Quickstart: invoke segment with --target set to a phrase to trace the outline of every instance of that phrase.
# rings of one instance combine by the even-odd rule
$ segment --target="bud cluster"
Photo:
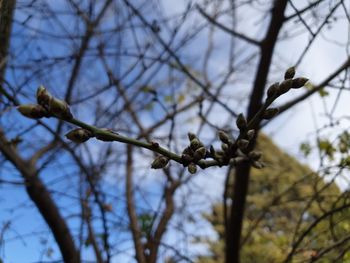
[[[36,93],[37,104],[25,104],[18,106],[18,111],[24,116],[30,118],[37,119],[45,117],[49,117],[54,116],[61,119],[66,120],[72,119],[73,117],[71,113],[68,105],[65,101],[57,99],[50,94],[45,87],[39,86]]]
[[[236,165],[242,162],[247,161],[251,161],[254,167],[263,167],[263,164],[259,162],[260,156],[261,158],[261,153],[256,152],[249,149],[250,142],[255,138],[256,133],[254,129],[249,129],[249,130],[241,132],[237,140],[231,139],[227,133],[223,131],[218,131],[218,136],[222,143],[221,150],[215,150],[213,146],[210,147],[210,156],[220,164],[218,165],[226,165],[229,163]],[[240,114],[241,120],[245,120],[244,114]],[[248,128],[246,125],[244,128]]]
[[[159,153],[163,153],[167,156],[160,155],[155,158],[151,166],[154,169],[160,169],[165,168],[171,159],[183,164],[187,168],[189,173],[193,174],[197,172],[197,166],[204,168],[215,165],[220,166],[232,164],[236,165],[243,162],[249,162],[254,168],[262,168],[264,165],[260,160],[263,153],[253,150],[254,141],[256,137],[256,128],[262,120],[269,120],[275,117],[279,112],[279,108],[269,107],[279,96],[287,92],[291,89],[298,89],[304,86],[309,79],[301,77],[295,78],[295,67],[288,68],[284,75],[284,80],[280,83],[276,82],[267,89],[267,99],[258,112],[249,121],[242,113],[237,116],[236,125],[239,131],[239,137],[235,139],[224,131],[218,131],[218,137],[221,142],[221,149],[216,150],[212,145],[208,151],[204,145],[194,133],[188,133],[189,144],[182,152],[181,157],[172,153],[168,152],[164,149],[160,150],[159,144],[155,142],[141,146]],[[49,93],[45,87],[41,86],[37,89],[36,97],[37,99],[37,104],[28,104],[19,106],[18,111],[23,115],[29,118],[37,119],[45,117],[53,117],[73,123],[76,123],[71,112],[68,104],[64,101],[54,97]],[[113,141],[116,139],[110,134],[114,131],[107,129],[101,129],[97,130],[86,125],[87,129],[81,128],[77,128],[70,131],[66,134],[66,138],[76,143],[82,143],[93,137],[103,141]],[[135,144],[135,140],[128,140],[124,139],[120,141],[132,144],[140,145],[140,143]],[[206,161],[207,158],[211,158],[214,160]]]
[[[285,73],[284,78],[285,80],[280,83],[275,83],[270,86],[267,91],[267,97],[270,98],[276,98],[281,95],[287,92],[291,89],[298,89],[304,86],[308,80],[307,78],[302,77],[294,78],[295,74],[295,67],[290,67],[292,68],[287,69]]]
[[[206,158],[207,153],[206,148],[205,148],[203,143],[199,140],[197,136],[192,133],[188,133],[188,138],[190,142],[190,145],[184,149],[181,156],[182,162],[184,166],[187,166],[189,172],[192,174],[196,173],[197,169],[197,167],[196,163],[201,160]]]
[[[37,88],[36,96],[37,104],[25,104],[18,106],[18,110],[23,116],[34,119],[37,119],[45,117],[49,118],[53,116],[60,119],[65,120],[69,120],[73,118],[73,116],[70,110],[69,106],[66,102],[55,97],[51,95],[45,87],[41,85]],[[85,129],[81,128],[76,129],[72,130],[66,134],[66,138],[76,143],[80,143],[84,142],[93,137],[93,134],[89,131]]]

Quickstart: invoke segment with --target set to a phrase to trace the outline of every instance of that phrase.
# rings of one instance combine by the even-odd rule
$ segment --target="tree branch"
[[[230,217],[226,231],[226,247],[225,256],[226,263],[240,263],[240,247],[241,235],[243,224],[244,211],[249,182],[250,170],[250,163],[245,163],[246,162],[238,165],[236,169],[233,193],[232,194],[232,202],[230,213]],[[248,108],[248,120],[251,120],[256,114],[261,106],[266,82],[268,75],[272,58],[273,52],[279,32],[283,24],[284,18],[284,13],[288,0],[280,0],[278,1],[274,1],[274,6],[272,10],[271,19],[267,33],[261,45],[261,57],[256,75],[253,89]],[[253,128],[257,130],[259,129],[260,122],[258,120]],[[255,147],[256,136],[253,142],[250,147]]]

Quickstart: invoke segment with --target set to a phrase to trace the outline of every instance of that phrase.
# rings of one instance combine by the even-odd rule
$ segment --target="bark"
[[[252,92],[248,108],[248,121],[252,118],[261,107],[266,83],[275,45],[276,44],[278,35],[284,21],[284,13],[288,0],[280,0],[275,2],[272,10],[271,19],[266,36],[265,37],[261,44],[261,54]],[[244,211],[246,199],[248,192],[250,169],[250,165],[247,163],[243,163],[236,168],[235,178],[232,195],[232,203],[228,225],[228,229],[226,231],[226,246],[225,257],[226,263],[240,263],[240,248],[241,234],[243,225]],[[251,146],[252,149],[255,145],[255,139]],[[259,128],[259,124],[254,128],[258,130]]]
[[[38,176],[38,173],[34,165],[22,159],[17,151],[5,137],[5,136],[0,129],[0,150],[5,157],[18,169],[25,181],[26,189],[29,196],[40,212],[51,230],[59,247],[63,258],[66,263],[75,263],[80,262],[79,258],[79,254],[75,247],[74,242],[67,225],[60,213],[48,190]]]

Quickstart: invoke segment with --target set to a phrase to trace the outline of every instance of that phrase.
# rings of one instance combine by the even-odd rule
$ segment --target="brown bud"
[[[154,141],[152,141],[150,142],[153,148],[159,148],[159,143]]]
[[[113,206],[111,204],[107,203],[106,203],[102,205],[104,211],[108,212],[112,212],[113,210]]]
[[[293,89],[297,89],[303,87],[309,79],[301,77],[299,78],[293,79],[292,87]]]
[[[291,89],[293,84],[293,80],[291,79],[287,79],[285,80],[279,85],[278,92],[279,95],[283,94],[287,92]]]
[[[112,136],[103,132],[96,132],[95,135],[96,139],[101,140],[99,141],[104,141],[108,142],[116,140],[112,137]],[[109,131],[107,130],[103,128],[103,129],[100,130]]]
[[[168,164],[169,160],[167,157],[163,156],[157,156],[153,162],[152,161],[151,168],[155,169],[159,169],[163,168]]]
[[[224,143],[229,144],[229,137],[227,133],[221,130],[219,130],[218,133],[219,139]]]
[[[186,154],[182,154],[181,159],[182,157],[182,160],[186,163],[190,163],[193,159],[190,155]]]
[[[203,144],[196,138],[192,140],[191,139],[190,146],[193,151],[194,149],[194,151],[203,146]]]
[[[269,98],[273,97],[277,95],[279,90],[279,83],[277,82],[273,84],[268,88],[267,93],[268,98]]]
[[[240,147],[238,148],[243,150],[246,149],[248,147],[249,143],[249,141],[244,139],[241,139],[237,141],[237,146]]]
[[[268,109],[264,112],[262,117],[264,118],[262,119],[267,119],[267,120],[271,119],[277,115],[279,111],[279,109],[277,108],[270,108]]]
[[[92,133],[89,131],[85,129],[81,128],[75,128],[77,129],[72,130],[65,135],[67,139],[68,139],[76,143],[82,143],[86,141],[92,137]]]
[[[221,148],[224,152],[228,152],[229,150],[229,145],[225,143],[223,143],[221,144]]]
[[[204,158],[206,154],[206,150],[205,147],[201,147],[199,148],[195,151],[193,156],[195,160],[200,160]]]
[[[195,134],[194,134],[190,132],[188,134],[189,141],[191,141],[198,138],[197,137]]]
[[[291,67],[287,69],[285,73],[284,77],[285,81],[287,79],[292,79],[294,77],[295,73],[295,67]]]
[[[251,158],[251,159],[256,161],[260,159],[262,155],[263,154],[259,151],[253,151],[248,154],[249,158]]]
[[[213,146],[211,144],[210,149],[210,153],[213,157],[214,156],[216,151],[215,150]]]
[[[197,168],[196,164],[192,163],[190,163],[187,168],[188,168],[188,172],[192,174],[195,174],[197,172]]]
[[[69,119],[73,118],[72,113],[71,115],[70,109],[68,105],[65,101],[61,100],[58,99],[53,97],[52,99],[51,97],[49,104],[49,108],[48,108],[50,113],[53,114],[59,118],[64,119]]]
[[[253,161],[252,164],[252,166],[258,169],[260,169],[264,167],[264,164],[258,161]]]
[[[239,129],[242,130],[246,129],[247,127],[247,123],[246,119],[242,113],[240,114],[239,114],[236,120],[236,124]]]
[[[182,153],[185,154],[191,155],[192,156],[194,152],[191,148],[190,146],[189,146],[185,148]]]
[[[30,104],[24,104],[19,106],[18,105],[17,109],[23,116],[34,119],[38,119],[44,117],[49,117],[49,114],[46,109],[41,106],[42,105]]]
[[[47,90],[44,86],[40,85],[37,90],[36,96],[37,100],[37,103],[42,106],[48,108],[49,103],[52,96]]]
[[[247,132],[247,136],[248,140],[252,140],[254,138],[255,134],[256,133],[254,129],[249,130]]]

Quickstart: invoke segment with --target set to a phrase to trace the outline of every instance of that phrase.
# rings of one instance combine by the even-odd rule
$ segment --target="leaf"
[[[156,94],[156,90],[150,86],[144,86],[142,87],[141,87],[140,91],[146,93]]]
[[[312,149],[309,143],[307,142],[303,142],[305,143],[301,143],[300,148],[301,151],[304,155],[306,157],[310,154]]]
[[[329,92],[327,91],[323,88],[318,91],[318,92],[321,97],[325,97],[329,95]]]
[[[180,104],[184,102],[185,98],[186,98],[184,94],[180,94],[177,100],[178,103]]]
[[[151,231],[152,227],[153,219],[151,215],[152,214],[147,213],[143,213],[138,216],[138,219],[142,233],[146,234],[147,236]]]
[[[321,152],[323,152],[331,159],[335,158],[334,157],[334,153],[336,152],[336,150],[330,142],[330,141],[326,139],[322,139],[318,141],[318,146]]]
[[[314,85],[310,82],[312,81],[308,81],[304,86],[305,88],[309,90],[313,90],[314,89]]]
[[[173,101],[173,96],[169,95],[168,95],[164,97],[164,101],[170,103],[174,102]]]

